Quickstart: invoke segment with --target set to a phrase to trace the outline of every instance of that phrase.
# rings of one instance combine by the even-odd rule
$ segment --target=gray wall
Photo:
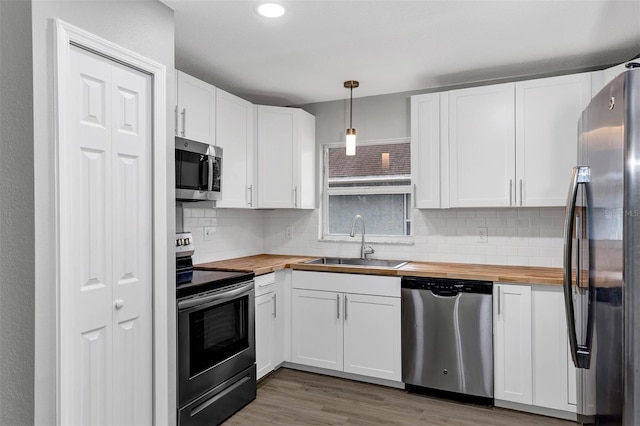
[[[31,2],[6,1],[2,0],[0,4],[0,424],[5,425],[33,424],[34,390],[34,310],[35,306],[34,265],[33,125],[32,109],[33,101],[31,43]]]
[[[426,92],[422,91],[406,92],[359,98],[354,98],[353,103],[353,125],[357,133],[357,140],[361,141],[403,138],[410,136],[410,95]],[[337,142],[344,142],[345,136],[345,131],[349,124],[349,99],[343,100],[303,105],[304,109],[316,117],[316,144],[321,144]]]
[[[173,117],[173,106],[175,102],[174,71],[174,28],[173,11],[163,4],[153,0],[120,1],[110,0],[73,1],[33,0],[32,5],[33,43],[34,135],[34,155],[29,157],[35,162],[35,266],[36,296],[35,399],[35,424],[52,424],[56,422],[55,403],[55,310],[56,302],[54,280],[56,248],[54,238],[54,153],[52,149],[54,140],[53,77],[53,18],[57,18],[167,66],[167,117]],[[166,185],[168,193],[168,223],[174,224],[173,159],[173,121],[168,119],[166,152],[168,160]],[[170,261],[175,255],[167,252],[167,268],[169,277],[175,276],[175,263]],[[166,410],[171,419],[175,420],[175,397],[167,403]],[[175,388],[175,371],[167,371],[169,386]],[[175,231],[172,226],[167,231],[167,238],[172,237]],[[175,336],[175,330],[167,330],[168,336]],[[168,318],[168,324],[176,324],[174,318]]]

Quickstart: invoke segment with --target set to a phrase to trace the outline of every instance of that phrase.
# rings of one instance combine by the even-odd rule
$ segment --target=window
[[[349,235],[354,215],[359,214],[365,219],[367,236],[411,236],[411,176],[410,143],[404,140],[399,142],[375,144],[358,144],[355,156],[346,156],[344,146],[326,146],[324,150],[323,238]]]

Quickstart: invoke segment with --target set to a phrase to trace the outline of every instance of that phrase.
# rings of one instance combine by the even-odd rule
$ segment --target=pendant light
[[[349,128],[346,129],[346,155],[351,156],[355,155],[356,151],[356,131],[352,125],[352,95],[353,89],[359,87],[359,81],[349,80],[344,82],[344,87],[350,89],[350,105]]]

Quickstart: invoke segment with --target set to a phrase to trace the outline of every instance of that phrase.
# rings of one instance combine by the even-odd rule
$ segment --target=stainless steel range
[[[177,301],[178,425],[182,426],[219,424],[256,397],[254,285],[254,274],[235,271],[210,271],[194,270],[192,263],[193,245],[191,233],[179,233],[176,240],[177,278]]]

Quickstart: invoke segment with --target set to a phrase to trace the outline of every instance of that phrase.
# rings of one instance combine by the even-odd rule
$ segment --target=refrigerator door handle
[[[586,345],[578,345],[575,323],[575,315],[573,302],[571,285],[572,267],[572,250],[574,227],[574,220],[577,196],[579,185],[590,182],[590,171],[589,167],[583,166],[577,166],[573,168],[565,213],[564,234],[564,259],[563,284],[569,342],[573,362],[577,368],[589,368],[591,351]]]

